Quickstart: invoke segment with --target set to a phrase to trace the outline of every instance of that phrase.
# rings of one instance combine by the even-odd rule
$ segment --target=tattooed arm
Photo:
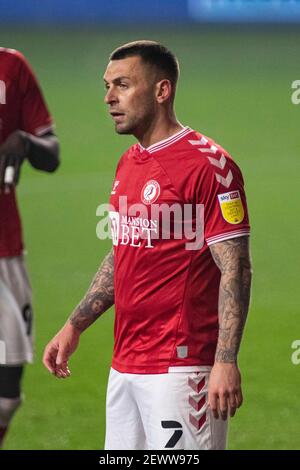
[[[241,377],[237,364],[237,357],[248,312],[252,271],[249,250],[249,237],[239,237],[211,245],[211,253],[216,264],[221,272],[219,295],[219,333],[214,366],[211,372],[209,384],[209,404],[215,417],[219,417],[218,408],[222,418],[226,419],[229,410],[230,416],[234,416],[236,410],[242,403]]]
[[[114,304],[114,259],[113,248],[104,259],[99,269],[94,278],[90,287],[85,296],[70,317],[70,323],[81,332],[90,326],[98,317]]]
[[[78,346],[80,334],[86,329],[100,316],[109,308],[114,304],[114,255],[112,249],[104,259],[89,288],[85,296],[76,308],[64,326],[50,342],[45,349],[43,360],[45,367],[52,373],[60,378],[65,378],[70,375],[70,371],[68,367],[68,359]]]

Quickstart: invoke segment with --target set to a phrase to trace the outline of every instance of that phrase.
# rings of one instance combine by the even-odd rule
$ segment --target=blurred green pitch
[[[28,255],[27,260],[33,285],[37,340],[35,364],[27,368],[24,386],[27,401],[16,416],[6,443],[6,449],[103,449],[105,425],[105,394],[112,350],[113,326],[113,308],[82,336],[80,348],[71,361],[72,379],[57,381],[41,366],[41,357],[45,344],[62,325],[86,290],[102,258],[110,246],[110,240],[98,241],[95,232],[97,220],[95,213],[97,205],[108,201],[116,164],[120,155],[135,140],[116,135],[103,103],[102,77],[109,52],[121,43],[144,37],[161,41],[175,51],[181,63],[181,76],[176,109],[180,121],[217,140],[231,153],[243,170],[251,218],[254,279],[251,309],[240,356],[245,402],[230,425],[229,449],[299,449],[300,412],[297,396],[300,385],[300,367],[291,363],[291,342],[300,338],[299,317],[299,190],[300,168],[299,139],[300,107],[291,104],[291,82],[300,78],[299,66],[300,34],[295,31],[237,32],[203,28],[199,26],[198,30],[154,32],[126,31],[117,33],[73,31],[0,31],[0,45],[20,49],[30,61],[40,81],[56,123],[61,144],[62,166],[55,175],[40,174],[27,166],[23,170],[19,192]]]

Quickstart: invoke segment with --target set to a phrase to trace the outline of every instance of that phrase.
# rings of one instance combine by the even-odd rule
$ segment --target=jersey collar
[[[160,141],[154,144],[153,144],[147,148],[145,148],[140,144],[138,144],[141,151],[146,151],[151,154],[152,153],[156,152],[169,146],[181,139],[193,130],[187,126],[182,128],[180,131],[166,139]]]

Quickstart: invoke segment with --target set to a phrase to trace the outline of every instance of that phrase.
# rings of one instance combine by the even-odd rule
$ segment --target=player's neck
[[[167,119],[158,119],[149,126],[145,132],[141,135],[136,137],[141,145],[145,148],[147,148],[152,145],[168,138],[179,132],[183,127],[177,120],[175,116],[171,116]]]

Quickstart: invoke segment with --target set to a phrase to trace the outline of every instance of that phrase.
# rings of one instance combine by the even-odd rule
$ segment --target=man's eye
[[[128,85],[124,83],[122,83],[121,82],[120,87],[124,89],[128,88]]]

